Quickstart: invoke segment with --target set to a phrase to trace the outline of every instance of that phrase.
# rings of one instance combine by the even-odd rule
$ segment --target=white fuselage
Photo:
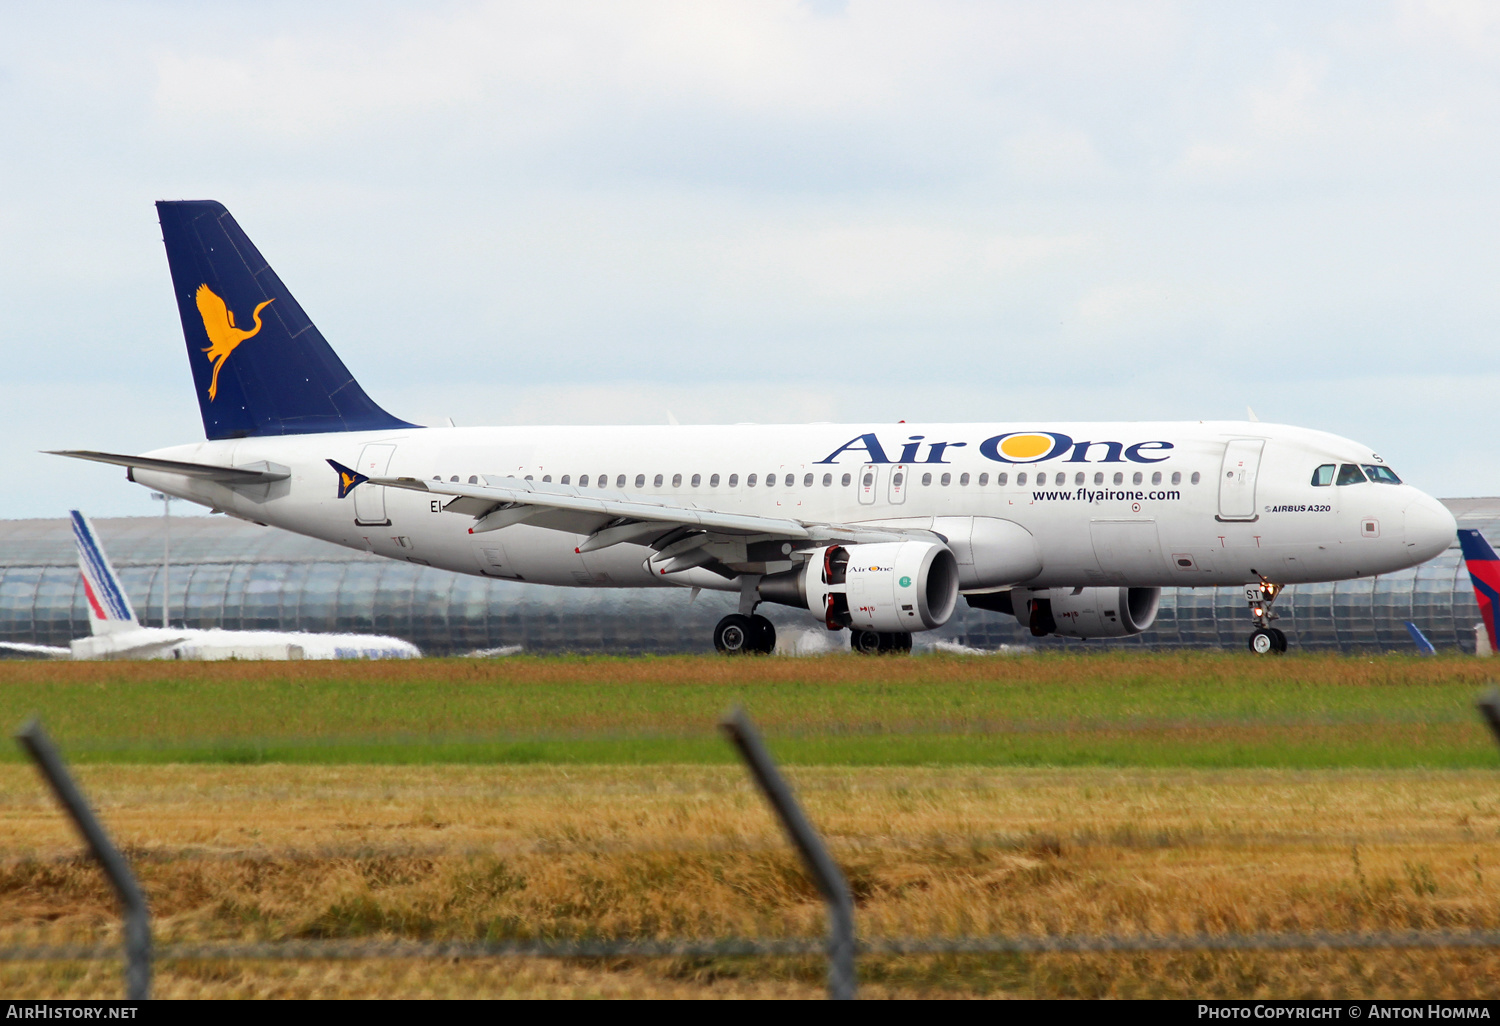
[[[472,518],[445,511],[441,496],[363,484],[341,500],[331,459],[375,477],[469,482],[499,475],[574,487],[587,475],[583,495],[604,490],[654,502],[823,523],[888,523],[955,536],[965,592],[1005,587],[1216,586],[1258,581],[1298,583],[1366,577],[1414,566],[1444,550],[1453,541],[1454,519],[1435,499],[1406,484],[1313,485],[1318,466],[1382,463],[1367,447],[1324,432],[1256,422],[1127,423],[431,428],[208,441],[154,451],[152,457],[224,466],[277,465],[291,472],[284,482],[240,487],[136,468],[135,481],[233,515],[379,555],[459,572],[562,586],[621,587],[680,585],[735,589],[733,581],[699,568],[663,577],[646,565],[652,550],[633,543],[578,553],[584,535],[525,523],[471,535]],[[965,539],[970,523],[1017,525],[1033,538],[1038,559],[1018,581],[1015,560]],[[1022,433],[1042,438],[1037,443],[995,441]],[[790,559],[764,565],[765,574],[797,565]]]
[[[422,652],[409,642],[387,636],[296,632],[156,628],[133,625],[71,641],[69,652],[74,660],[180,660],[189,661],[254,660],[309,660],[419,658]]]

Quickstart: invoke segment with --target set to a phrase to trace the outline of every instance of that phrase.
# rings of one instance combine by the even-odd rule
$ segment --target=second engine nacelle
[[[879,632],[915,632],[943,626],[953,614],[959,594],[958,564],[952,552],[942,544],[916,541],[826,547],[816,550],[802,568],[762,578],[758,593],[765,600],[808,609],[831,629],[846,627]]]
[[[966,596],[971,606],[1012,614],[1037,637],[1052,634],[1081,638],[1117,638],[1137,634],[1151,627],[1157,615],[1161,592],[1161,588],[1111,588],[1090,587],[1074,589],[1065,588],[1037,589],[1012,588],[1004,592]]]

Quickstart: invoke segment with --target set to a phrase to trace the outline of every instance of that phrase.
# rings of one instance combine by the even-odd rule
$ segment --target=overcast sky
[[[311,4],[12,4],[0,17],[0,517],[149,514],[155,505],[119,471],[35,454],[45,447],[137,452],[203,437],[152,201],[205,197],[224,201],[376,402],[407,420],[483,424],[849,420],[1223,419],[1246,415],[1326,429],[1369,443],[1412,483],[1441,495],[1500,494],[1500,137],[1500,5],[1482,2],[1278,4],[728,2],[606,3]]]

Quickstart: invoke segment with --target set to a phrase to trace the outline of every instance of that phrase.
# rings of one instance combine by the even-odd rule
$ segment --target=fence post
[[[829,998],[840,1000],[854,999],[856,982],[854,959],[855,949],[852,899],[844,876],[829,854],[820,837],[807,820],[744,710],[736,707],[719,725],[746,762],[756,783],[770,803],[816,884],[827,905],[828,915]]]
[[[146,900],[125,859],[111,841],[68,772],[60,754],[38,721],[32,718],[17,732],[16,739],[35,763],[81,834],[115,890],[124,912],[125,976],[127,999],[144,1000],[149,997],[152,970],[150,921]]]
[[[1500,687],[1492,687],[1490,691],[1478,700],[1476,705],[1498,743],[1500,743]]]

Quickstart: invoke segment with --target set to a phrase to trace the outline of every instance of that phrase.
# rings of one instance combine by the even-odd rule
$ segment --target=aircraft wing
[[[0,642],[0,650],[14,652],[22,655],[52,658],[68,658],[72,655],[70,648],[15,642]]]
[[[658,567],[663,575],[697,566],[723,566],[731,577],[738,565],[786,560],[793,547],[901,541],[916,538],[939,540],[933,533],[883,526],[817,522],[725,512],[688,505],[663,503],[624,493],[582,489],[505,477],[484,477],[484,484],[429,481],[406,477],[369,479],[368,484],[453,496],[443,511],[472,516],[476,520],[469,532],[477,534],[523,522],[589,536],[577,551],[588,552],[625,542],[651,545],[665,562]],[[771,550],[753,551],[769,541]]]

